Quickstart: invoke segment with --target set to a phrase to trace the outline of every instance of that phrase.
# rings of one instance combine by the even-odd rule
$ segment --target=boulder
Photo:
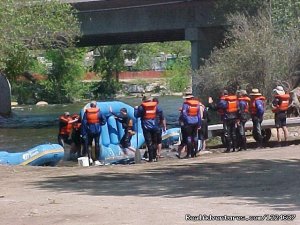
[[[0,73],[0,115],[10,115],[11,113],[11,87],[9,82],[5,75],[4,75]]]
[[[40,101],[35,104],[38,106],[44,106],[49,104],[45,101]]]

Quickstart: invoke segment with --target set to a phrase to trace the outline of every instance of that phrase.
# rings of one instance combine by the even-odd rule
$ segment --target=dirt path
[[[165,160],[157,163],[133,165],[80,168],[81,167],[57,167],[53,168],[39,167],[20,167],[0,166],[1,181],[0,205],[1,211],[0,216],[1,224],[23,225],[42,225],[46,224],[69,225],[83,224],[87,225],[108,224],[211,224],[300,224],[300,145],[294,145],[281,148],[271,148],[226,154],[207,154],[195,159],[183,160]],[[225,215],[232,216],[265,216],[264,221],[255,222],[225,221],[193,222],[184,220],[186,214],[197,216],[203,214],[217,216]],[[291,222],[283,221],[286,214],[293,214],[297,217]],[[266,221],[267,218],[280,221]]]

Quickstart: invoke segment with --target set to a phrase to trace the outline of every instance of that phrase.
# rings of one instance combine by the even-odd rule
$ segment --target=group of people
[[[223,130],[226,146],[225,152],[247,150],[247,144],[245,126],[246,122],[251,118],[253,123],[253,134],[258,142],[258,147],[262,149],[264,139],[261,126],[266,106],[266,98],[260,93],[258,89],[253,89],[248,97],[246,90],[240,90],[235,93],[230,93],[226,90],[223,91],[217,103],[214,103],[213,99],[209,96],[207,108],[200,99],[196,98],[190,93],[185,93],[183,105],[180,109],[179,122],[181,129],[182,138],[176,155],[179,159],[183,150],[187,152],[185,158],[196,157],[201,150],[205,150],[208,136],[208,109],[217,110],[223,123]],[[101,131],[101,127],[106,123],[106,118],[101,112],[95,101],[92,101],[89,108],[86,108],[82,117],[76,114],[71,115],[66,111],[59,119],[59,128],[58,143],[64,146],[65,143],[70,144],[77,154],[78,157],[87,155],[96,166],[102,163],[99,160],[101,153],[101,147],[99,143]],[[162,139],[162,132],[166,131],[166,120],[157,98],[144,96],[140,105],[134,108],[134,118],[141,118],[141,125],[147,149],[146,154],[149,162],[157,161],[161,157]],[[289,106],[289,94],[286,94],[282,86],[277,86],[273,91],[272,111],[275,113],[275,125],[277,129],[277,135],[278,143],[281,143],[281,137],[279,129],[282,128],[284,132],[284,139],[286,142],[288,135],[288,131],[286,125],[286,113]],[[136,152],[131,145],[131,138],[136,132],[133,127],[133,120],[128,116],[126,108],[122,108],[119,113],[114,113],[110,107],[110,113],[121,123],[124,130],[124,134],[120,141],[120,146],[123,150],[125,155],[128,155],[128,151]],[[95,144],[95,154],[91,155],[91,147],[93,140]]]
[[[65,143],[71,145],[71,152],[76,153],[77,157],[86,156],[90,159],[90,164],[99,165],[103,164],[99,160],[101,153],[101,147],[99,143],[101,132],[101,126],[106,125],[106,117],[97,106],[97,102],[92,101],[89,108],[84,109],[82,118],[76,114],[71,116],[69,112],[65,112],[59,119],[59,126],[58,143],[64,147]],[[158,105],[159,103],[158,98],[143,97],[141,106],[135,106],[135,111],[134,113],[136,118],[141,118],[142,124],[142,128],[146,143],[149,162],[156,161],[160,156],[162,145],[162,132],[166,130],[166,122],[162,111]],[[124,134],[120,141],[120,146],[126,156],[130,151],[135,153],[135,149],[131,145],[131,139],[135,132],[133,128],[133,120],[128,116],[126,108],[121,108],[119,113],[114,113],[111,107],[109,116],[113,115],[117,121],[121,123],[124,130]],[[91,147],[94,140],[95,146],[95,155],[92,154]]]
[[[59,119],[59,126],[58,143],[63,147],[67,144],[71,145],[71,152],[77,154],[77,157],[88,156],[90,164],[99,165],[102,163],[99,160],[101,148],[99,143],[101,131],[101,126],[106,124],[106,118],[101,112],[97,105],[96,101],[92,101],[90,104],[90,108],[85,109],[82,118],[77,114],[70,116],[70,112],[65,112]],[[95,154],[93,155],[91,150],[91,146],[94,140],[95,146]]]
[[[213,99],[209,97],[209,107],[212,109],[217,110],[221,117],[226,146],[226,153],[232,151],[247,150],[246,140],[245,127],[246,122],[251,118],[253,123],[253,134],[258,143],[258,148],[264,148],[264,137],[262,131],[262,123],[266,107],[266,98],[260,93],[258,89],[254,88],[248,96],[246,90],[240,90],[235,93],[230,93],[226,90],[224,90],[217,104],[214,104]],[[284,140],[287,141],[288,135],[288,131],[286,125],[287,112],[289,105],[290,95],[286,94],[282,86],[277,86],[273,91],[272,111],[273,111],[275,118],[275,126],[277,129],[277,135],[278,145],[281,145],[281,134],[279,129],[282,128],[284,132]]]

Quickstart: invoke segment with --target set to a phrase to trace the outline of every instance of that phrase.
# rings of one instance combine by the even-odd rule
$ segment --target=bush
[[[177,59],[173,65],[164,72],[165,77],[166,75],[167,80],[167,84],[169,87],[171,91],[177,92],[181,92],[185,90],[189,85],[191,80],[190,73],[190,64],[189,59],[180,59],[182,60]]]

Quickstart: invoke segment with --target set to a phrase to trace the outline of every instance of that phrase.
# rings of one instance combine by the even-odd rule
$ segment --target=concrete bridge
[[[211,49],[219,43],[223,36],[224,25],[219,16],[215,14],[214,5],[216,0],[118,0],[65,0],[74,6],[78,11],[78,16],[81,22],[81,28],[83,36],[79,44],[81,46],[106,45],[117,44],[155,42],[171,41],[186,40],[191,41],[192,51],[191,61],[193,69],[198,69],[202,63],[202,59],[208,57]]]

